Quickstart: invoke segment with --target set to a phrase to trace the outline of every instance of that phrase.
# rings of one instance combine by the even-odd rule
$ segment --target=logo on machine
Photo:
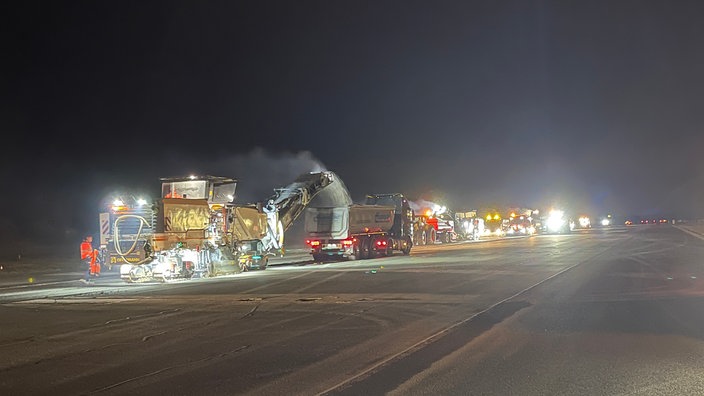
[[[134,256],[128,256],[124,258],[122,257],[115,256],[111,256],[110,259],[110,263],[112,264],[125,263],[137,263],[141,260],[140,257]]]

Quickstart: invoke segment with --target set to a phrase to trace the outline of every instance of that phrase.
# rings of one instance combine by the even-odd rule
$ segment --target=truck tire
[[[384,253],[385,256],[392,256],[393,254],[393,246],[394,242],[393,239],[387,239],[387,247]]]
[[[408,241],[402,241],[401,243],[406,245],[402,246],[401,252],[402,250],[403,255],[409,255],[412,247],[413,246],[410,240],[406,240]]]
[[[357,259],[361,258],[360,255],[361,250],[359,245],[361,244],[359,243],[358,243],[353,246],[353,251],[352,255],[348,256],[348,260],[351,261],[357,260]]]
[[[366,241],[368,246],[367,253],[367,259],[373,259],[377,257],[376,242],[377,241],[373,238],[368,238]]]
[[[312,254],[314,262],[323,262],[324,256],[321,254]]]
[[[370,242],[370,238],[365,238],[360,241],[360,258],[363,259],[369,259],[371,255],[370,252],[370,247],[371,249]]]

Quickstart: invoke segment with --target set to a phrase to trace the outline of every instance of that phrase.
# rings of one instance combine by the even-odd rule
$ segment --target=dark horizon
[[[2,237],[72,239],[95,228],[105,197],[123,190],[159,192],[159,178],[197,173],[239,178],[241,199],[259,201],[300,174],[320,167],[338,173],[355,199],[372,192],[402,192],[411,199],[426,198],[469,209],[490,206],[563,207],[586,213],[694,219],[704,217],[704,163],[701,159],[704,74],[704,27],[700,22],[704,3],[647,1],[593,2],[527,1],[485,2],[440,1],[326,2],[225,2],[197,3],[172,1],[108,3],[80,2],[21,3],[6,7],[6,52],[0,125],[10,144],[1,160],[6,214],[0,221]]]

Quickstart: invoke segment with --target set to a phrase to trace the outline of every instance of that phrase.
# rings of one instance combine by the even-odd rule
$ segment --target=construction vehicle
[[[453,212],[446,207],[439,204],[421,199],[411,203],[414,217],[424,219],[419,220],[432,226],[434,231],[429,233],[435,236],[433,242],[438,241],[442,243],[449,243],[460,239],[463,234],[458,228],[458,220]]]
[[[427,222],[435,227],[436,239],[442,243],[449,243],[458,240],[458,235],[455,229],[455,220],[452,214],[446,211],[439,213],[434,213],[433,215],[429,216]]]
[[[467,239],[476,241],[481,239],[482,235],[484,235],[484,219],[480,217],[469,218],[468,223],[466,227],[468,231]]]
[[[508,226],[507,224],[506,234],[510,236],[518,236],[522,235],[529,236],[536,234],[536,229],[533,223],[532,217],[522,214],[516,214],[510,216],[508,220]]]
[[[508,222],[508,220],[503,218],[499,211],[494,209],[490,209],[483,212],[486,213],[482,216],[484,219],[484,227],[483,236],[503,237],[506,233]]]
[[[511,208],[509,210],[506,222],[506,235],[513,236],[528,236],[536,234],[536,230],[534,214],[540,213],[536,210],[527,208]]]
[[[345,187],[333,172],[304,173],[287,187],[274,190],[275,194],[263,203],[249,204],[234,204],[237,181],[229,178],[211,176],[179,178],[162,178],[162,196],[149,206],[145,200],[115,200],[109,211],[100,215],[101,244],[107,247],[108,262],[112,265],[120,265],[121,278],[129,282],[166,281],[237,273],[253,269],[266,269],[269,257],[284,253],[283,237],[285,232],[317,195],[332,185],[332,200],[350,201]]]
[[[412,227],[413,213],[405,197],[401,194],[372,194],[367,196],[364,204],[357,204],[340,207],[311,207],[306,209],[305,226],[308,237],[306,243],[311,247],[311,254],[315,261],[368,259],[380,256],[390,256],[395,251],[399,251],[406,255],[410,254],[412,246]]]
[[[458,211],[454,213],[455,225],[455,231],[458,240],[478,240],[480,235],[478,231],[480,223],[483,228],[483,222],[478,222],[477,214],[477,210],[471,210],[467,211]]]
[[[413,246],[433,245],[436,241],[436,232],[435,228],[432,224],[428,223],[428,217],[423,215],[415,215],[414,213],[412,224],[412,236]]]
[[[541,231],[546,234],[567,234],[573,231],[575,227],[575,223],[573,219],[566,215],[565,211],[558,209],[551,209],[543,219],[541,222],[542,223],[542,227]]]

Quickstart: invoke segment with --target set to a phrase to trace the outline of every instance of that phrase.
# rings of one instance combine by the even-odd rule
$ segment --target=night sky
[[[239,201],[262,200],[303,172],[325,168],[339,174],[355,199],[372,192],[402,192],[412,199],[422,197],[465,208],[500,206],[544,207],[554,205],[595,214],[704,217],[704,1],[323,1],[66,1],[27,1],[3,8],[0,126],[2,133],[3,215],[0,219],[0,234],[5,240],[24,237],[76,241],[86,232],[97,232],[97,215],[109,194],[122,191],[159,193],[159,177],[207,174],[239,178]]]

